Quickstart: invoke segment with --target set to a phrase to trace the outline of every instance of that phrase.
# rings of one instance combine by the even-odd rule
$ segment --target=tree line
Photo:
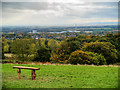
[[[2,56],[3,60],[5,58],[4,53],[11,53],[14,55],[11,57],[18,59],[18,60],[23,62],[25,61],[29,62],[30,61],[47,62],[56,63],[64,63],[69,64],[67,63],[74,64],[91,64],[100,65],[109,64],[113,64],[117,62],[120,62],[120,33],[112,34],[109,33],[104,36],[84,35],[80,35],[76,37],[71,37],[60,41],[53,39],[45,39],[43,38],[35,40],[36,39],[22,39],[8,40],[4,38],[2,38]]]

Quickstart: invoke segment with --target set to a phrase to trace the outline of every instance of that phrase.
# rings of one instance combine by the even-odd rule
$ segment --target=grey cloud
[[[46,2],[3,2],[2,9],[3,7],[3,11],[9,9],[23,10],[25,9],[30,10],[42,10],[55,9],[52,5],[51,7],[50,4]]]
[[[82,10],[79,6],[78,4],[78,6],[79,8],[75,10],[74,9],[70,9],[72,10],[68,13],[67,12],[67,16],[69,16],[79,18],[117,18],[118,16],[118,9],[117,2],[113,2],[109,3],[111,2],[107,3],[109,2],[102,3],[104,2],[100,3],[96,2],[98,3],[87,3],[81,6],[85,6],[86,6],[86,7],[84,7]],[[87,6],[88,5],[92,6],[91,7],[95,6],[96,7],[92,8],[87,7]],[[101,8],[97,8],[100,6],[101,6]],[[81,10],[78,9],[80,8]],[[75,6],[77,6],[76,4]],[[83,14],[84,12],[84,16]],[[91,10],[92,9],[94,10]]]
[[[30,20],[34,23],[38,22],[38,24],[41,20],[44,21],[46,22],[44,23],[55,23],[57,22],[62,23],[60,22],[68,23],[72,23],[72,21],[72,20],[81,19],[100,18],[98,19],[107,18],[117,18],[117,3],[113,2],[109,3],[111,2],[94,2],[78,3],[61,3],[55,2],[51,3],[45,2],[3,2],[3,6],[2,4],[3,10],[3,18],[9,21],[10,18],[17,18],[18,15],[19,17],[19,18],[23,18],[24,21],[24,17],[22,17],[19,15],[26,14],[23,10],[31,10],[37,12],[38,10],[38,14],[32,16],[31,14],[30,16],[28,12],[27,15],[29,16],[25,16],[25,20],[30,22]],[[56,15],[56,16],[52,14],[61,14],[61,16],[60,17]],[[43,13],[45,12],[50,12],[48,13]],[[71,22],[66,22],[70,20]],[[47,16],[44,14],[48,14]],[[42,21],[41,23],[43,23]],[[98,8],[99,7],[101,8]],[[40,14],[41,13],[43,14]],[[30,18],[32,19],[29,19]],[[38,20],[40,21],[37,21]]]
[[[25,9],[32,10],[58,10],[58,6],[62,8],[64,10],[65,9],[69,9],[70,11],[70,8],[66,6],[68,5],[68,6],[72,7],[76,6],[80,7],[78,6],[85,6],[89,5],[96,6],[112,6],[110,7],[115,6],[118,4],[114,2],[113,3],[103,2],[102,3],[100,2],[101,3],[95,2],[97,3],[93,2],[95,3],[89,2],[83,4],[77,3],[79,4],[69,3],[60,3],[54,2],[50,4],[51,3],[45,2],[3,2],[3,6],[2,4],[3,8],[3,12],[4,11],[8,9],[14,9],[21,10]]]
[[[86,14],[82,15],[83,12],[79,11],[80,12],[76,11],[72,11],[72,13],[68,13],[67,15],[72,17],[81,18],[117,18],[118,17],[118,13],[117,9],[109,10],[111,9],[107,9],[101,10],[103,9],[99,9],[96,11],[91,12],[89,11],[84,13]]]

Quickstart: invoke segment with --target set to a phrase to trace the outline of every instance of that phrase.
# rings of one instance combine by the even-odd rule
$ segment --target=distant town
[[[27,38],[38,39],[42,38],[49,39],[56,39],[61,40],[68,37],[75,37],[81,35],[88,35],[103,36],[107,33],[110,32],[108,33],[113,33],[118,32],[118,28],[117,25],[107,25],[105,26],[80,26],[74,27],[76,26],[70,27],[37,27],[39,26],[31,27],[33,26],[25,27],[26,26],[20,27],[3,27],[2,32],[3,33],[2,36],[3,37],[7,39],[11,39],[9,40],[16,39]]]

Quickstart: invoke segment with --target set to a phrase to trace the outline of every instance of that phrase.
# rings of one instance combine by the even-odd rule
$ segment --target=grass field
[[[23,69],[21,71],[21,79],[18,79],[17,73],[17,69],[13,69],[12,66],[18,66],[18,64],[2,64],[2,87],[5,88],[117,88],[118,86],[118,67],[114,67],[96,66],[89,66],[71,65],[19,65],[22,66],[27,66],[40,68],[40,70],[36,70],[36,76],[37,74],[36,80],[31,80],[31,70],[27,70]]]

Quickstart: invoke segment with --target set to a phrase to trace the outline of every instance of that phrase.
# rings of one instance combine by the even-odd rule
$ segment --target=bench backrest
[[[25,69],[36,70],[40,70],[40,68],[29,67],[19,66],[13,66],[13,68]]]

